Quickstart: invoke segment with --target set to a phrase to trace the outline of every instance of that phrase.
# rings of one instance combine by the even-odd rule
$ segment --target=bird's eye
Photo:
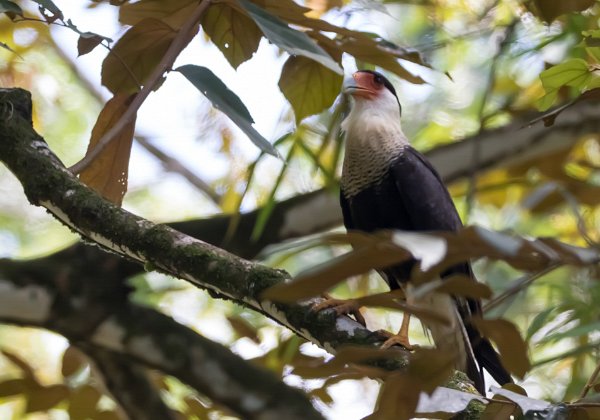
[[[375,75],[374,78],[374,82],[379,85],[382,85],[383,84],[383,80],[381,76],[379,75]]]

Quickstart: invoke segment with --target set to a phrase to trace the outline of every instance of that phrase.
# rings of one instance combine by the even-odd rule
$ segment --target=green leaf
[[[263,151],[277,157],[280,157],[277,151],[252,125],[254,121],[246,107],[237,95],[233,92],[210,70],[204,67],[193,65],[184,65],[174,70],[181,73],[201,92],[210,100],[214,107],[225,113],[251,140],[256,145]]]
[[[292,56],[284,64],[279,82],[279,86],[282,91],[294,110],[296,122],[300,122],[303,118],[320,112],[332,105],[335,99],[340,92],[344,77],[336,73],[314,61],[304,57]]]
[[[0,0],[0,13],[7,13],[11,14],[11,13],[16,15],[23,16],[23,12],[20,6],[19,6],[11,1],[5,0]]]
[[[596,321],[588,324],[583,325],[579,325],[571,329],[553,334],[548,335],[541,340],[540,339],[540,343],[545,342],[556,341],[562,339],[582,336],[600,330],[600,321]]]
[[[262,234],[271,215],[276,203],[275,196],[282,182],[289,167],[289,163],[295,152],[296,144],[299,142],[295,139],[291,146],[285,159],[285,163],[282,168],[277,178],[266,203],[262,208],[259,213],[250,238],[254,241],[258,240]]]
[[[339,64],[334,61],[331,56],[306,34],[289,27],[285,22],[256,5],[246,0],[239,0],[240,3],[260,28],[265,36],[274,44],[286,51],[293,56],[298,55],[307,57],[320,63],[324,66],[341,75],[343,71]]]
[[[551,307],[537,314],[529,326],[526,336],[526,340],[529,341],[534,334],[546,323],[550,316],[556,309],[555,307]]]
[[[211,40],[219,49],[234,68],[236,68],[242,63],[250,59],[256,51],[262,37],[262,33],[253,20],[241,12],[226,4],[213,4],[207,9],[202,18],[202,27]]]
[[[600,88],[600,76],[596,75],[597,74],[592,74],[592,76],[590,80],[585,89],[585,91],[589,91],[593,89]]]
[[[559,89],[564,86],[571,86],[581,91],[585,88],[592,78],[592,73],[591,73],[587,62],[581,59],[571,59],[554,66],[544,71],[540,74],[540,79],[547,94],[538,100],[537,103],[538,108],[543,111],[549,108],[553,103],[556,98]]]

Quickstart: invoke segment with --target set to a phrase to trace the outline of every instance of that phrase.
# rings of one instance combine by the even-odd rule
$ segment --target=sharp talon
[[[410,344],[408,336],[404,335],[394,335],[389,332],[384,330],[378,331],[384,334],[389,337],[380,347],[381,351],[387,349],[395,345],[399,345],[409,351],[412,351],[418,348],[420,346]]]
[[[360,312],[360,310],[355,301],[351,299],[346,300],[329,298],[312,306],[312,310],[317,312],[326,309],[335,309],[337,316],[344,315],[353,315],[356,321],[365,327],[366,327],[366,323],[364,318]]]

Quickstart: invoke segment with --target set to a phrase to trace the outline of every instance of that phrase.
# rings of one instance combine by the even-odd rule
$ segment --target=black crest
[[[398,98],[396,91],[393,85],[392,84],[385,76],[378,72],[370,70],[358,70],[359,72],[363,72],[371,74],[377,79],[374,80],[382,82],[381,83],[396,97],[401,112],[402,108]]]

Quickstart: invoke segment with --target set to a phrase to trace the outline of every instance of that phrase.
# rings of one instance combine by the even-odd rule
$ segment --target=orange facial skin
[[[353,74],[353,78],[355,82],[355,85],[346,87],[346,91],[353,96],[359,96],[363,97],[367,99],[374,99],[378,95],[380,90],[383,88],[383,84],[379,83],[375,80],[375,76],[371,73],[362,71],[358,71]]]

